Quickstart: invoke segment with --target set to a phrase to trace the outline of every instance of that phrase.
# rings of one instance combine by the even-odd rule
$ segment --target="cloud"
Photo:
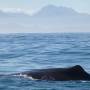
[[[4,9],[1,8],[0,10],[6,13],[23,13],[28,15],[32,15],[32,12],[34,12],[30,10],[26,10],[19,8],[2,8]]]
[[[16,13],[14,12],[18,13],[16,12],[22,12],[23,10],[19,8],[3,8],[2,11],[5,12],[11,12]]]

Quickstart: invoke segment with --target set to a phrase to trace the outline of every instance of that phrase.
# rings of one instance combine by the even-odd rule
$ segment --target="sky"
[[[63,6],[72,8],[77,11],[79,12],[86,13],[90,14],[90,0],[0,0],[0,9],[6,11],[17,11],[21,12],[19,11],[24,12],[31,14],[35,13],[36,12],[42,8],[43,7],[48,5]]]

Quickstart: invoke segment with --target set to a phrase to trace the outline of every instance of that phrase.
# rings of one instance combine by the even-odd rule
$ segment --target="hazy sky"
[[[0,10],[2,10],[12,12],[12,11],[17,12],[17,11],[20,12],[24,12],[30,14],[32,14],[36,12],[42,8],[48,5],[62,6],[71,8],[79,12],[86,13],[90,14],[90,0],[0,0]],[[35,23],[37,24],[33,23],[33,24],[27,21],[26,23],[22,20],[24,22],[19,22],[18,19],[14,21],[14,19],[12,20],[11,18],[9,21],[7,17],[7,21],[5,18],[6,21],[2,20],[0,20],[0,33],[18,32],[79,32],[77,31],[83,32],[81,31],[86,32],[86,30],[90,32],[90,25],[89,25],[90,23],[88,19],[84,19],[86,20],[82,22],[82,19],[79,24],[73,22],[68,25],[66,23],[66,27],[64,22],[63,24],[61,21],[61,26],[59,25],[60,23],[53,25],[53,22],[51,25],[51,22],[49,26],[48,23],[42,22],[43,23]],[[43,24],[45,23],[45,25]]]
[[[7,10],[10,11],[14,10],[19,11],[23,11],[29,13],[35,12],[44,6],[53,4],[54,5],[59,6],[63,6],[70,7],[80,12],[82,12],[89,13],[90,15],[90,0],[0,0],[0,9],[6,10],[7,12]]]

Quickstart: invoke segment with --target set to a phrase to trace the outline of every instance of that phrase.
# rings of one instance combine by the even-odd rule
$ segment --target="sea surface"
[[[0,34],[0,74],[8,74],[26,71],[28,71],[32,69],[52,68],[57,67],[67,67],[77,65],[81,65],[86,71],[90,73],[90,33],[45,33],[47,34],[41,33],[36,33],[22,34],[24,33],[18,34]],[[90,82],[84,81],[45,81],[31,80],[27,78],[11,76],[1,76],[0,79],[0,90],[90,90]]]

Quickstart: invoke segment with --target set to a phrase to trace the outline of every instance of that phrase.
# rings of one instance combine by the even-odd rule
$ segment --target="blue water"
[[[0,34],[0,74],[7,74],[25,71],[32,69],[43,68],[62,67],[66,67],[76,65],[82,65],[85,70],[90,73],[90,33],[64,33],[58,34],[55,33],[51,34]],[[2,76],[0,79],[0,90],[90,90],[90,82],[80,81],[36,81],[30,80],[26,78],[6,76]]]

